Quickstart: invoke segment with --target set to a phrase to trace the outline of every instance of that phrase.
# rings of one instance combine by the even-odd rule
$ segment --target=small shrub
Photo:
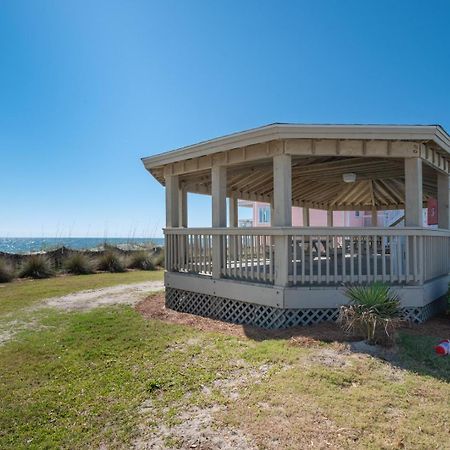
[[[20,277],[24,278],[28,277],[37,279],[48,278],[55,274],[50,260],[46,256],[42,255],[33,255],[28,258],[25,261],[20,272]]]
[[[121,257],[116,253],[110,250],[108,250],[101,255],[98,260],[98,269],[102,271],[111,272],[125,272],[125,268],[124,263]]]
[[[95,270],[95,265],[93,259],[87,255],[82,253],[74,253],[67,258],[64,262],[64,268],[66,272],[77,275],[92,274]]]
[[[137,252],[131,255],[130,261],[128,267],[133,269],[148,270],[155,270],[155,266],[150,256],[146,252],[142,251],[143,252]]]
[[[368,342],[372,344],[378,343],[383,344],[392,343],[395,330],[401,322],[400,315],[400,303],[398,295],[387,286],[381,283],[375,283],[369,286],[354,286],[350,287],[346,290],[345,294],[350,300],[349,304],[341,307],[340,310],[338,320],[345,332],[357,335],[363,335]]]
[[[8,262],[3,259],[0,259],[0,283],[4,283],[9,282],[14,278],[14,272],[12,268]]]

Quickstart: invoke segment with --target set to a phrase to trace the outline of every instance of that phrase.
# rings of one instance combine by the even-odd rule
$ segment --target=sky
[[[186,1],[48,0],[1,0],[0,5],[0,236],[98,236],[102,237],[161,236],[165,220],[163,187],[143,168],[140,158],[219,136],[275,122],[310,123],[351,123],[440,124],[450,131],[450,2],[446,0],[365,0],[256,1],[246,0]],[[209,226],[211,212],[210,197],[189,195],[189,226]]]

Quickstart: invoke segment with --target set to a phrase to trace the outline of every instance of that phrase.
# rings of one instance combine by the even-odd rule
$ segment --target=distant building
[[[243,207],[252,208],[252,219],[239,220],[239,227],[262,227],[271,225],[271,209],[270,204],[265,203],[240,200],[238,206]],[[366,227],[372,226],[372,211],[333,211],[333,226]],[[394,223],[404,215],[403,210],[392,210],[390,211],[378,211],[377,216],[377,226],[383,227],[387,227]],[[310,226],[327,226],[327,210],[309,209]],[[303,208],[299,207],[292,207],[292,226],[304,226],[303,219]],[[397,225],[402,226],[403,220]]]

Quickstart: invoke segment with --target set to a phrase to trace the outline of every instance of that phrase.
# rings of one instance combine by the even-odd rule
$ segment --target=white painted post
[[[438,172],[437,177],[437,184],[438,218],[438,227],[444,229],[450,229],[450,178],[448,175]]]
[[[292,178],[291,155],[281,154],[273,157],[273,167],[274,189],[274,226],[292,226]]]
[[[374,209],[373,207],[371,215],[371,223],[373,227],[377,227],[378,225],[378,212],[375,207]]]
[[[304,207],[302,208],[303,218],[303,226],[305,227],[309,227],[310,225],[310,212],[309,208]]]
[[[274,204],[274,211],[273,226],[288,227],[292,227],[292,176],[291,155],[280,154],[273,157],[273,168],[274,190],[273,194]],[[289,269],[291,265],[290,250],[288,236],[279,235],[274,237],[274,253],[275,285],[284,286],[288,285],[289,281]]]
[[[179,199],[178,197],[179,217],[179,226],[183,228],[188,228],[188,216],[187,195],[187,191],[184,187],[180,185],[178,191]],[[188,238],[186,235],[180,235],[175,238],[178,242],[179,259],[182,265],[186,265],[187,261],[186,254],[187,256]]]
[[[179,222],[180,220],[179,226],[185,228],[189,227],[188,226],[188,220],[187,199],[187,192],[184,188],[180,187],[179,190]]]
[[[332,210],[328,210],[327,213],[327,227],[331,228],[332,227],[334,226],[333,213],[333,211]]]
[[[405,226],[416,227],[423,227],[423,189],[422,166],[422,162],[421,158],[405,158]],[[414,253],[413,241],[409,237],[405,237],[406,242],[404,251],[402,250],[404,261],[404,270],[407,278],[410,274],[406,273],[407,267],[410,272],[414,266],[415,262],[413,257]],[[423,264],[423,261],[419,261],[419,264]],[[405,252],[408,250],[409,255]]]
[[[238,227],[238,199],[237,195],[234,191],[231,196],[229,198],[229,227]]]
[[[404,166],[405,170],[405,225],[413,227],[417,226],[422,228],[423,224],[423,198],[422,175],[422,160],[419,158],[405,158],[405,162]]]
[[[213,166],[211,170],[211,182],[212,204],[212,228],[223,228],[227,226],[226,209],[226,202],[227,174],[225,166]],[[222,256],[222,240],[220,235],[214,235],[212,241],[212,278],[221,278]]]
[[[166,207],[166,227],[168,228],[179,227],[179,180],[178,176],[172,175],[166,175],[165,178]]]

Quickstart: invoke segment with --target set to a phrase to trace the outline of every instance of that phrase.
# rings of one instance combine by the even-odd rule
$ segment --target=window
[[[359,217],[360,216],[360,212],[359,211],[355,211],[355,217]]]
[[[258,208],[258,222],[266,224],[266,223],[270,223],[270,207],[266,206],[263,206]]]

